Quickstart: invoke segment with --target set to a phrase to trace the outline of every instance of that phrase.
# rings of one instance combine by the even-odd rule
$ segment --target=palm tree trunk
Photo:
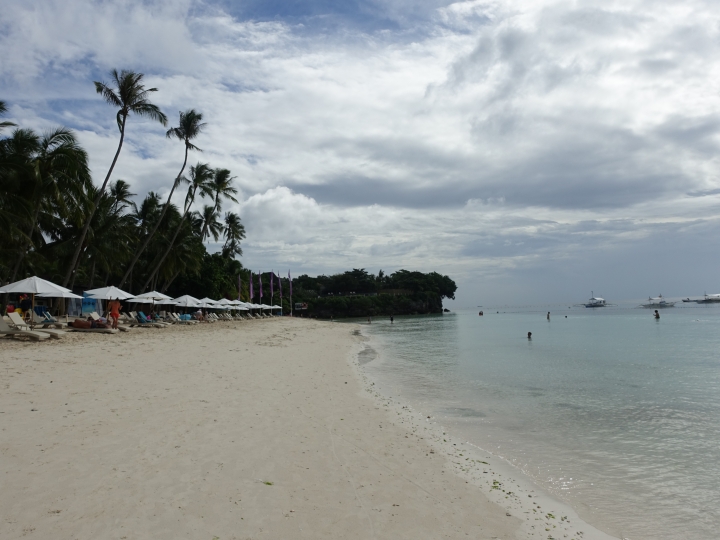
[[[12,277],[10,280],[10,284],[14,282],[23,260],[27,253],[30,244],[32,240],[32,234],[36,227],[37,222],[39,218],[40,209],[41,207],[39,200],[31,223],[30,228],[26,242],[25,242],[17,261],[13,270]]]
[[[178,184],[187,162],[188,154],[188,147],[186,143],[184,162],[181,169],[176,178],[166,203],[162,211],[160,216],[151,232],[149,233],[140,249],[136,251],[136,252],[118,287],[122,288],[132,271],[139,258],[147,247],[150,241],[155,234],[166,213],[171,201],[174,192]]]
[[[123,144],[124,138],[125,127],[127,115],[123,115],[120,132],[120,139],[116,153],[100,190],[87,217],[79,239],[78,244],[62,284],[63,287],[67,287],[67,284],[70,280],[75,269],[92,219],[103,195],[119,156]]]
[[[167,281],[160,292],[164,294],[165,292],[174,281],[179,275],[181,272],[181,270],[178,270],[172,277],[171,279]]]
[[[155,274],[158,272],[164,261],[169,254],[180,231],[189,212],[191,206],[194,200],[195,195],[195,191],[194,191],[189,203],[187,205],[185,211],[179,224],[165,252],[158,263],[155,268],[151,273],[146,282],[142,288],[143,293],[144,292]]]

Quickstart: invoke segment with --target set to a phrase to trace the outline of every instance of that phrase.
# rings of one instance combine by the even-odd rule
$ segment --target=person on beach
[[[660,315],[658,310],[656,309],[654,312],[654,318],[656,319],[660,319]]]
[[[111,301],[108,306],[109,313],[112,320],[111,326],[114,330],[118,328],[118,322],[120,314],[121,305],[118,298]]]

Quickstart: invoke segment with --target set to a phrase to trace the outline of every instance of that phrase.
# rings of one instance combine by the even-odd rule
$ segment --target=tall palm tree
[[[202,212],[196,212],[193,217],[193,220],[201,230],[201,237],[204,242],[211,237],[216,241],[218,240],[223,230],[221,221],[219,219],[219,215],[216,211],[214,206],[204,205]]]
[[[232,181],[236,178],[230,176],[231,172],[227,169],[216,169],[212,181],[212,188],[214,192],[214,203],[213,207],[215,214],[220,215],[222,199],[228,199],[236,203],[237,201],[234,196],[238,191],[232,185]],[[204,240],[207,236],[207,226],[204,226],[201,235]]]
[[[171,128],[166,133],[167,138],[175,138],[184,142],[185,150],[183,163],[179,173],[176,177],[164,207],[162,213],[155,226],[145,239],[141,247],[137,250],[122,279],[117,287],[122,287],[132,272],[135,265],[155,234],[160,223],[163,219],[168,208],[175,190],[181,182],[182,176],[187,163],[189,150],[194,150],[201,151],[198,147],[190,142],[199,135],[206,125],[202,121],[203,115],[193,109],[179,113],[179,126]]]
[[[0,122],[0,132],[6,128],[9,127],[14,127],[17,125],[12,122],[6,121],[2,121],[4,122]],[[0,100],[0,116],[5,115],[7,112],[7,106],[5,101]]]
[[[225,226],[224,231],[225,243],[222,250],[223,257],[233,258],[237,255],[242,256],[241,242],[245,237],[245,230],[244,226],[241,222],[240,216],[234,213],[229,212],[225,214],[224,222]]]
[[[157,88],[146,89],[142,81],[145,75],[126,70],[119,72],[115,69],[111,73],[113,87],[103,82],[95,82],[96,92],[101,95],[106,102],[118,109],[116,117],[120,138],[116,153],[102,185],[93,204],[88,213],[73,256],[63,281],[63,286],[67,286],[77,265],[79,257],[84,245],[90,223],[111,176],[123,145],[127,118],[131,113],[158,121],[164,126],[167,125],[167,118],[158,107],[149,101],[150,92],[156,92]]]
[[[156,273],[158,273],[162,265],[172,249],[175,241],[186,219],[198,193],[203,198],[213,196],[212,182],[216,172],[207,164],[198,163],[197,165],[190,168],[190,178],[188,181],[190,185],[187,194],[183,214],[180,223],[176,229],[174,234],[163,255],[149,276],[146,282],[142,288],[144,292]]]
[[[28,174],[23,175],[24,185],[28,188],[27,199],[32,208],[32,213],[28,223],[25,240],[20,247],[18,256],[10,281],[14,281],[21,264],[32,242],[32,237],[42,234],[38,230],[38,222],[42,210],[48,206],[59,206],[63,215],[65,211],[64,205],[68,197],[83,197],[82,190],[91,185],[91,178],[86,151],[79,144],[72,130],[64,128],[56,128],[37,138],[33,154],[29,162]]]

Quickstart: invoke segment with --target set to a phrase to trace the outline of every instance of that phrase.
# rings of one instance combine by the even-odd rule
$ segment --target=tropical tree
[[[106,102],[117,109],[116,120],[120,135],[118,146],[110,167],[102,185],[84,221],[84,225],[78,239],[74,254],[71,260],[63,281],[63,286],[67,286],[78,263],[92,218],[109,181],[121,151],[124,141],[127,118],[131,113],[160,122],[163,126],[167,125],[167,118],[158,107],[149,101],[150,93],[156,92],[157,88],[145,88],[143,81],[143,74],[125,70],[119,72],[114,69],[111,73],[112,84],[107,84],[103,82],[95,82],[96,92],[101,95]]]
[[[184,179],[182,175],[187,164],[188,154],[190,150],[202,151],[191,142],[199,135],[206,125],[202,121],[203,115],[191,109],[184,112],[179,112],[179,125],[168,130],[166,134],[167,138],[174,138],[183,141],[185,148],[183,164],[179,172],[174,181],[161,215],[154,228],[149,232],[140,248],[137,250],[123,277],[120,282],[119,287],[122,287],[132,272],[135,265],[157,231],[157,229],[171,203],[172,197],[176,189]]]
[[[232,186],[232,181],[236,178],[230,176],[231,172],[227,169],[215,169],[212,181],[212,189],[214,193],[214,203],[213,208],[216,215],[220,215],[222,199],[228,199],[237,203],[237,201],[234,196],[238,190]],[[207,227],[212,221],[206,221],[201,234],[203,239],[208,238]]]
[[[204,205],[204,206],[201,212],[195,212],[193,215],[193,222],[198,226],[201,231],[201,238],[204,241],[212,237],[214,241],[217,241],[222,233],[222,223],[219,219],[219,215],[214,206]]]
[[[28,130],[17,130],[15,136],[22,140],[21,144],[27,154],[27,166],[22,169],[21,177],[26,200],[32,210],[29,217],[10,280],[14,281],[28,250],[32,245],[34,237],[42,242],[42,231],[37,227],[42,211],[64,215],[68,210],[66,206],[68,199],[84,198],[84,192],[91,184],[87,153],[79,144],[73,132],[65,128],[56,128],[39,137]]]
[[[4,121],[0,122],[0,132],[1,132],[6,128],[10,127],[14,127],[17,125],[12,122],[7,121]],[[0,100],[0,116],[6,115],[7,111],[7,106],[5,101]]]
[[[214,170],[207,164],[199,163],[190,168],[190,178],[186,181],[190,184],[186,197],[183,214],[179,224],[176,229],[174,234],[161,258],[159,260],[142,288],[145,291],[155,275],[159,272],[160,268],[171,251],[177,237],[187,218],[193,204],[198,193],[203,198],[213,195],[212,182],[214,175]]]
[[[242,255],[241,241],[245,239],[245,230],[244,226],[241,222],[240,216],[234,213],[229,212],[225,214],[224,222],[225,226],[224,231],[225,243],[222,250],[223,256],[231,258]]]

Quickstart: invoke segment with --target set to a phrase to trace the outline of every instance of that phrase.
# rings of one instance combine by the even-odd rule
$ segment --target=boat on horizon
[[[605,307],[608,305],[605,299],[600,297],[594,297],[594,291],[590,291],[592,296],[587,303],[583,304],[586,308],[592,308]]]
[[[664,298],[661,294],[657,298],[648,297],[648,304],[641,304],[641,307],[646,308],[653,308],[657,309],[662,308],[667,308],[674,307],[676,302],[667,302]]]

